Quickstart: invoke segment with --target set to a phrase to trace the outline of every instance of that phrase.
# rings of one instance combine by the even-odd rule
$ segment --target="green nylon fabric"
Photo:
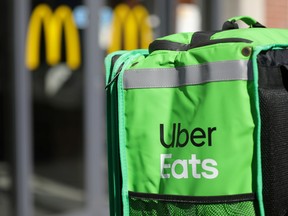
[[[287,29],[281,29],[261,28],[247,28],[249,29],[244,29],[232,30],[222,31],[212,36],[212,39],[233,38],[244,38],[252,41],[251,46],[255,47],[257,46],[270,45],[279,44],[283,44],[287,43],[287,39],[288,31]]]
[[[119,131],[120,155],[121,168],[122,180],[122,194],[123,210],[123,214],[125,215],[129,215],[129,206],[128,187],[127,183],[129,182],[128,178],[126,148],[126,144],[125,139],[126,139],[124,130],[125,120],[123,113],[125,113],[124,99],[123,92],[123,85],[122,87],[123,79],[122,81],[123,74],[125,70],[126,69],[131,66],[135,60],[140,59],[145,55],[147,54],[147,50],[134,50],[127,53],[127,60],[122,58],[126,58],[126,56],[124,57],[120,56],[119,62],[123,62],[124,64],[122,68],[119,76],[117,89],[118,91],[118,113],[120,114],[118,117]],[[122,64],[119,64],[119,68],[120,66]]]
[[[255,107],[257,119],[256,130],[256,134],[255,141],[256,145],[257,163],[257,197],[259,204],[260,214],[261,216],[265,216],[262,191],[263,187],[262,180],[262,174],[261,153],[261,125],[260,106],[258,88],[258,72],[257,57],[260,52],[266,48],[262,47],[257,47],[254,51],[252,59],[253,63],[254,78],[255,94],[254,93],[255,99]]]
[[[237,17],[233,17],[227,20],[230,21],[236,21],[241,20],[245,23],[250,26],[251,25],[253,25],[257,23],[258,22],[254,19],[248,16],[235,16]]]
[[[118,127],[117,116],[118,112],[117,101],[117,92],[115,88],[115,83],[112,83],[106,91],[107,99],[107,140],[108,146],[107,150],[108,158],[109,182],[109,195],[110,215],[117,215],[121,214],[121,208],[122,210],[121,201],[121,185],[118,184],[121,180],[121,176],[119,168],[119,161],[118,163],[119,151],[117,145],[119,144],[118,137]],[[113,64],[112,60],[114,56],[123,55],[127,51],[118,51],[120,52],[115,52],[109,55],[105,58],[106,78],[106,85],[112,80],[116,73],[118,69],[116,64],[112,65]]]
[[[177,88],[147,89],[125,90],[125,124],[128,171],[128,190],[136,192],[197,196],[211,196],[249,193],[253,192],[252,179],[253,143],[254,122],[250,110],[251,102],[248,94],[252,89],[253,82],[241,81],[209,83],[203,85],[189,86]],[[197,147],[189,141],[185,147],[176,148],[178,128],[174,132],[174,148],[164,148],[160,141],[160,124],[164,124],[164,140],[169,144],[173,139],[173,123],[178,127],[181,123],[180,129],[186,128],[189,133],[196,128],[202,128],[205,133],[198,131],[193,135],[204,137],[195,139],[196,144],[204,142],[202,147]],[[161,154],[172,154],[171,158],[165,159],[165,164],[170,164],[171,168],[166,168],[161,171]],[[212,171],[203,169],[203,163],[206,159],[214,163]],[[201,160],[195,169],[189,162],[192,154],[196,156],[195,160]],[[176,165],[174,171],[182,178],[173,177],[172,164],[177,160],[182,160]],[[187,136],[183,133],[179,137],[179,142],[184,143]],[[170,178],[161,178],[161,173],[170,174]],[[216,128],[209,137],[209,128]],[[214,171],[218,172],[217,176]]]
[[[253,93],[252,89],[253,82],[241,81],[227,81],[175,88],[153,89],[137,89],[125,90],[123,100],[125,111],[125,131],[121,131],[125,136],[128,172],[128,190],[139,192],[182,195],[199,196],[209,196],[237,194],[254,192],[252,178],[254,141],[253,136],[255,126],[250,107],[252,102],[249,95]],[[187,65],[195,65],[210,62],[237,60],[241,59],[247,60],[251,57],[242,55],[241,51],[248,43],[227,43],[192,49],[186,52],[170,51],[156,51],[149,55],[131,68],[162,68],[181,67]],[[182,148],[164,148],[160,141],[160,127],[162,123],[164,130],[164,140],[171,143],[173,135],[176,144],[178,131],[185,128],[190,136],[193,129],[200,128],[193,136],[205,136],[205,138],[195,138],[195,142],[206,143],[201,147],[194,147],[190,137],[188,144]],[[179,143],[185,142],[187,136],[183,133],[179,135]],[[161,178],[161,173],[170,175],[170,178]],[[209,138],[213,146],[208,146]],[[209,134],[213,127],[217,129]],[[170,168],[163,168],[163,166],[170,166]],[[220,187],[224,183],[227,187]],[[207,171],[205,164],[209,166]],[[175,179],[172,172],[177,176]]]
[[[122,194],[124,215],[129,215],[129,203],[127,191],[148,193],[196,196],[211,196],[241,194],[254,192],[253,176],[254,140],[253,142],[254,121],[250,111],[251,102],[250,97],[253,82],[241,81],[227,81],[175,88],[151,89],[139,89],[123,90],[123,85],[119,91],[119,115],[121,123],[119,135],[121,149],[121,167],[123,183]],[[132,68],[166,68],[202,64],[209,62],[236,60],[248,60],[249,56],[243,56],[241,50],[248,45],[244,43],[235,43],[231,44],[218,44],[207,47],[194,49],[187,52],[161,51],[153,53],[145,58],[138,61]],[[196,147],[191,144],[191,138],[186,146],[181,149],[173,148],[164,148],[160,143],[160,123],[164,128],[165,134],[163,139],[169,143],[174,132],[174,141],[176,146],[178,131],[185,129],[191,137],[192,130],[196,128],[193,139],[197,143],[206,143],[201,147]],[[179,136],[179,143],[185,142],[186,138],[184,134]],[[124,70],[120,75],[118,83],[122,83]],[[170,175],[170,179],[161,177],[161,173],[165,175]],[[227,104],[224,108],[222,104]],[[212,133],[213,128],[217,128]]]
[[[128,191],[147,193],[198,196],[211,196],[228,195],[257,192],[257,196],[261,216],[265,216],[262,197],[262,183],[260,141],[260,129],[259,102],[257,102],[257,79],[250,81],[246,80],[213,82],[197,85],[184,86],[176,88],[123,89],[123,68],[118,81],[118,103],[113,106],[118,107],[119,125],[119,131],[114,133],[120,141],[121,169],[123,183],[122,192],[124,215],[129,215],[129,204]],[[251,28],[224,31],[213,34],[212,39],[235,38],[244,38],[252,41],[252,43],[243,42],[215,44],[196,48],[185,51],[175,51],[157,50],[144,58],[142,54],[132,60],[130,59],[136,52],[117,62],[119,67],[121,63],[129,60],[129,66],[125,69],[169,68],[203,64],[210,62],[237,60],[253,60],[254,77],[257,77],[256,53],[263,49],[278,48],[284,46],[287,41],[288,30],[280,29]],[[168,40],[180,43],[189,44],[193,33],[181,33],[159,38],[159,40]],[[242,50],[247,47],[251,48],[255,54],[246,56],[242,55]],[[185,142],[185,147],[177,148],[177,141],[180,146]],[[164,148],[163,143],[169,146],[169,148]],[[274,45],[276,41],[283,45]],[[228,71],[234,68],[227,68]]]
[[[121,176],[119,164],[119,151],[118,116],[118,98],[117,86],[115,82],[112,82],[110,86],[107,86],[107,128],[108,156],[109,178],[109,195],[110,211],[110,215],[121,215],[122,210],[121,197],[122,185],[120,184],[121,180]],[[135,58],[140,57],[145,54],[147,56],[147,50],[137,50],[133,51],[121,51],[115,52],[109,55],[105,58],[106,78],[106,85],[108,85],[114,78],[119,71],[121,65],[129,59],[129,57]],[[113,64],[112,60],[114,56],[119,56],[116,62],[112,65]]]
[[[211,39],[235,38],[244,38],[252,41],[252,42],[251,46],[255,47],[256,46],[263,45],[282,44],[286,44],[287,42],[288,29],[276,29],[266,28],[245,28],[241,29],[235,29],[223,31],[220,31],[212,35]],[[193,33],[189,32],[185,33],[174,34],[160,38],[156,39],[159,40],[167,40],[180,43],[189,44],[191,40]]]
[[[166,40],[174,42],[182,43],[187,44],[191,41],[191,38],[193,33],[189,32],[185,32],[187,33],[173,34],[163,37],[159,38],[156,39],[159,40]]]
[[[250,44],[245,43],[237,43],[217,44],[209,46],[201,47],[193,49],[186,51],[167,51],[163,50],[155,51],[146,57],[145,61],[141,61],[137,64],[131,68],[135,69],[146,68],[168,68],[179,67],[187,65],[196,65],[203,64],[209,62],[214,62],[232,60],[248,60],[251,56],[244,56],[241,52],[244,47],[250,46]]]

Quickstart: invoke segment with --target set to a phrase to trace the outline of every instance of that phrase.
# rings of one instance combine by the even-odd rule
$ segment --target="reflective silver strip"
[[[252,70],[248,69],[250,64],[248,64],[249,60],[233,60],[229,61],[213,62],[207,64],[193,65],[183,67],[173,68],[161,68],[139,69],[132,69],[125,71],[124,76],[124,89],[143,88],[155,88],[176,87],[188,85],[193,85],[205,83],[210,82],[220,81],[243,80],[252,80],[253,78]]]

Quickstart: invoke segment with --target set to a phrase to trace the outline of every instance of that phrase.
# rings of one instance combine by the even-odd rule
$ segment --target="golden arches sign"
[[[72,69],[76,69],[80,66],[81,62],[81,54],[79,33],[75,25],[72,12],[69,7],[64,5],[60,6],[56,9],[54,14],[48,5],[44,4],[39,4],[34,10],[31,16],[28,28],[26,46],[26,64],[29,70],[34,70],[39,66],[40,62],[40,48],[41,28],[43,24],[45,37],[46,55],[46,60],[49,65],[55,65],[61,61],[62,27],[63,25],[65,34],[66,60],[67,65]]]
[[[137,5],[132,8],[125,4],[119,4],[114,10],[112,25],[112,36],[110,44],[108,51],[109,53],[118,50],[122,49],[129,50],[140,48],[148,48],[149,44],[152,42],[153,38],[152,30],[148,20],[149,14],[145,7],[141,5]]]

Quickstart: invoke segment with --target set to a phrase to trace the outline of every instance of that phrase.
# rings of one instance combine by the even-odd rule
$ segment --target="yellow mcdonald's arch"
[[[46,60],[49,65],[54,65],[60,62],[61,58],[61,49],[62,29],[63,25],[65,34],[66,59],[66,63],[71,69],[75,69],[79,67],[81,63],[81,54],[79,33],[75,25],[73,17],[71,10],[68,6],[62,5],[57,8],[54,13],[48,5],[44,4],[40,4],[34,9],[32,14],[30,18],[27,35],[26,44],[26,64],[29,70],[34,70],[39,66],[40,62],[40,49],[41,27],[43,24],[45,37],[46,55]]]
[[[153,35],[152,30],[149,24],[148,19],[149,14],[145,7],[141,5],[137,5],[132,8],[125,4],[119,4],[114,10],[112,25],[112,36],[110,44],[108,51],[109,53],[118,50],[122,49],[129,50],[140,48],[147,48],[153,39]]]

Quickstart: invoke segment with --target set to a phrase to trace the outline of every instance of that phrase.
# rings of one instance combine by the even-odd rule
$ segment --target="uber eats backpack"
[[[118,51],[109,55],[105,59],[107,74],[106,82],[107,98],[108,152],[109,166],[110,206],[111,215],[152,215],[167,216],[174,215],[201,216],[214,215],[218,216],[235,215],[251,216],[255,215],[280,216],[288,215],[288,48],[288,30],[266,28],[250,17],[234,17],[225,22],[222,31],[173,34],[156,40],[150,44],[149,50]],[[237,20],[243,20],[250,28],[238,29]]]

